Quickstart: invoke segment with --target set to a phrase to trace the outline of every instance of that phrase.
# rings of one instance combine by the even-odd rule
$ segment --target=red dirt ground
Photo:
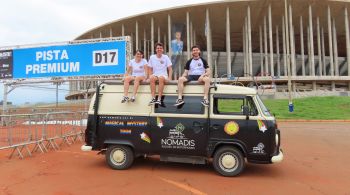
[[[53,194],[57,195],[74,194],[350,194],[350,169],[348,165],[350,161],[350,155],[347,151],[350,146],[350,123],[329,123],[324,122],[316,123],[284,122],[279,124],[282,135],[282,146],[285,156],[284,160],[281,164],[264,165],[247,164],[245,171],[239,177],[231,178],[223,177],[216,174],[211,165],[196,165],[159,162],[157,157],[136,160],[130,170],[118,171],[112,170],[107,167],[103,155],[96,155],[96,152],[80,152],[81,143],[76,143],[70,147],[66,146],[62,147],[60,151],[51,151],[45,154],[36,153],[33,157],[29,157],[22,160],[15,158],[9,160],[7,157],[11,151],[0,151],[0,194]]]

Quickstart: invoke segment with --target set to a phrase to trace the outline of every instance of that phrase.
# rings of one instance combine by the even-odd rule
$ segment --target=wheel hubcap
[[[222,166],[226,169],[230,169],[234,168],[236,164],[236,159],[231,155],[227,154],[223,156],[221,162]]]
[[[120,150],[116,150],[113,154],[112,157],[115,162],[119,164],[123,162],[125,159],[125,154],[124,152]]]

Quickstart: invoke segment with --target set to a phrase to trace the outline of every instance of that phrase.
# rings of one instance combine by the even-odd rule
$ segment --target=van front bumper
[[[272,163],[279,163],[283,161],[284,156],[282,151],[280,148],[278,155],[272,157],[271,160]]]
[[[81,145],[81,150],[85,152],[90,151],[92,151],[92,146],[83,145],[82,147]]]

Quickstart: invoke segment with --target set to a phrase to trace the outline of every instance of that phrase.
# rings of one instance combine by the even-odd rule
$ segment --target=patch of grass
[[[312,97],[297,99],[293,99],[294,107],[294,112],[290,113],[288,106],[288,100],[265,100],[263,101],[270,111],[272,113],[276,116],[277,119],[297,119],[320,120],[350,120],[350,97],[340,97],[332,96],[330,97]]]

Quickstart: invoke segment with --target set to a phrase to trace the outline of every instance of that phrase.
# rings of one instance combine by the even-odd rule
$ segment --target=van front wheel
[[[132,165],[134,158],[133,152],[130,147],[121,145],[111,145],[113,146],[108,147],[106,154],[105,153],[107,164],[113,169],[120,170],[127,169]]]
[[[213,160],[213,165],[215,170],[220,174],[224,176],[236,176],[242,172],[244,168],[245,164],[245,160],[244,157],[240,151],[233,147],[225,146],[220,148],[215,152]]]

